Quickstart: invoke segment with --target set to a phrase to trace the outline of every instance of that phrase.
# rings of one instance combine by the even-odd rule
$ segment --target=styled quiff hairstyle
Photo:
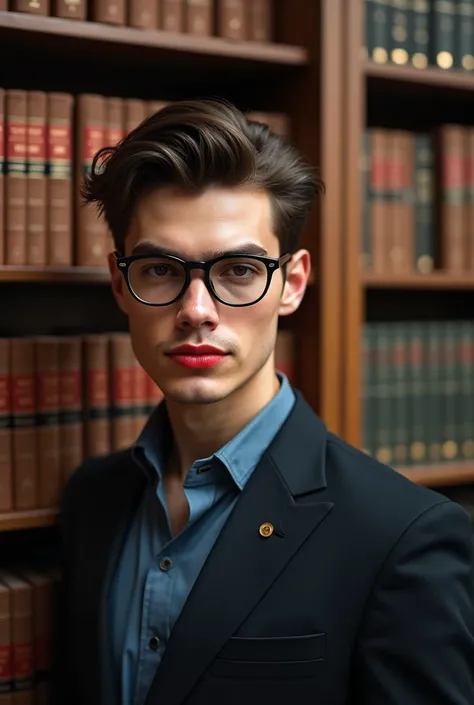
[[[281,254],[296,250],[316,193],[324,192],[324,186],[313,169],[295,148],[263,124],[247,120],[242,112],[227,101],[214,99],[180,101],[168,105],[146,119],[117,145],[99,150],[93,161],[91,172],[84,180],[82,194],[86,203],[94,203],[104,218],[113,236],[116,249],[124,254],[124,243],[136,205],[143,195],[158,187],[176,187],[187,193],[199,195],[211,186],[234,187],[251,187],[265,190],[271,196],[274,234],[279,238]]]

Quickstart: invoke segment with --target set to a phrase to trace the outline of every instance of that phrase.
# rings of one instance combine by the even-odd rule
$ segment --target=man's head
[[[97,204],[113,235],[117,251],[126,258],[118,261],[112,253],[109,258],[113,291],[119,305],[128,317],[133,347],[138,360],[170,400],[183,403],[207,403],[219,401],[263,374],[272,379],[274,346],[279,316],[292,314],[301,303],[310,270],[309,253],[297,246],[316,191],[323,191],[322,183],[293,147],[274,134],[264,125],[249,122],[235,107],[223,101],[185,101],[168,106],[146,120],[117,146],[99,153],[83,189],[86,200]],[[224,354],[212,359],[192,355],[206,350],[179,350],[182,345],[197,346],[207,344]],[[216,259],[212,266],[191,267],[178,260],[197,263]],[[221,256],[235,254],[233,260]],[[126,259],[139,254],[139,260]]]

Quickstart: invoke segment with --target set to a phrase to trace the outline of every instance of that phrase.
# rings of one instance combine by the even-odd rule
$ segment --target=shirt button
[[[154,651],[156,651],[159,649],[160,645],[160,641],[158,637],[154,636],[149,641],[149,648]]]
[[[160,560],[159,565],[160,569],[165,572],[167,572],[171,567],[172,563],[170,559],[168,558],[164,558]]]

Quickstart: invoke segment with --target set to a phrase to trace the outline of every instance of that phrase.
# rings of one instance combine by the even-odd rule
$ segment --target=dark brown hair
[[[86,176],[81,193],[86,203],[95,203],[113,235],[116,248],[123,253],[125,239],[134,210],[140,197],[150,190],[162,186],[177,187],[191,194],[197,194],[212,186],[232,187],[246,185],[267,190],[271,197],[274,217],[274,231],[280,242],[280,253],[295,251],[316,193],[324,192],[324,187],[314,170],[293,146],[275,134],[265,125],[247,120],[242,112],[226,101],[217,99],[183,101],[171,104],[146,119],[116,146],[103,148],[95,156],[90,175]]]

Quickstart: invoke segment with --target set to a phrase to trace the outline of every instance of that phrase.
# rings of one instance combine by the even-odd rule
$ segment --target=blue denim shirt
[[[212,456],[194,461],[184,481],[184,490],[189,506],[189,520],[184,530],[172,539],[162,478],[166,449],[169,445],[170,431],[164,401],[153,413],[138,440],[134,452],[137,461],[141,464],[149,479],[141,504],[127,536],[112,584],[109,605],[112,663],[115,675],[114,682],[118,684],[117,705],[143,705],[156,670],[161,661],[174,625],[209,553],[244,487],[264,452],[290,413],[295,400],[294,393],[286,377],[279,372],[280,390],[262,411],[230,441]]]

